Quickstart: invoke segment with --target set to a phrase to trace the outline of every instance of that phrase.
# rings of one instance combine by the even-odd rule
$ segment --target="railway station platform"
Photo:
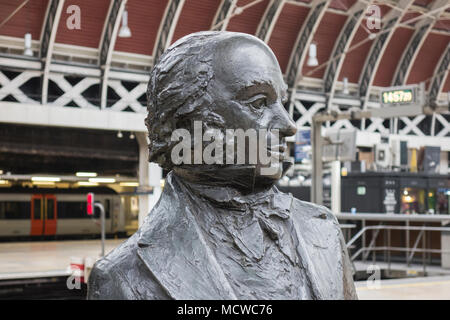
[[[101,239],[94,240],[64,241],[21,242],[0,243],[0,281],[4,280],[21,279],[63,276],[71,274],[70,267],[71,258],[90,258],[95,261],[100,257],[101,249]],[[109,239],[105,241],[105,254],[127,239],[119,239],[117,240]]]
[[[373,283],[369,287],[367,281],[361,281],[355,282],[355,284],[359,300],[450,300],[450,276],[440,276],[436,277],[419,277],[398,279],[380,280],[378,287]]]
[[[0,243],[0,281],[6,280],[69,276],[71,272],[69,267],[72,257],[98,259],[101,251],[101,240],[56,241]],[[399,279],[380,280],[377,284],[365,281],[356,281],[355,284],[359,300],[403,300],[420,299],[431,300],[450,299],[450,274],[445,275],[424,277],[410,277]],[[108,239],[105,244],[105,254],[127,239],[120,239],[116,240]]]

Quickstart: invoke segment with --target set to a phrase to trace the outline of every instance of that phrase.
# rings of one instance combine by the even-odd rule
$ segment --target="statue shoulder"
[[[300,200],[294,198],[291,208],[291,216],[297,229],[305,239],[306,242],[311,243],[317,247],[325,248],[329,247],[342,246],[342,233],[336,217],[329,209],[323,206]]]
[[[136,259],[136,237],[132,236],[127,240],[114,249],[108,254],[96,262],[89,276],[88,287],[88,299],[134,299],[135,295],[131,287],[124,271],[134,264],[134,260]]]
[[[310,202],[300,200],[294,197],[293,196],[292,207],[293,217],[302,217],[307,219],[314,218],[318,218],[318,221],[322,220],[324,221],[331,222],[335,223],[338,228],[339,224],[335,216],[331,211],[331,210],[326,207],[322,205],[318,205]]]

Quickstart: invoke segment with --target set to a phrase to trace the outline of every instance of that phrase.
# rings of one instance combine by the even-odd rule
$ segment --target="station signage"
[[[393,104],[397,104],[414,103],[414,93],[412,89],[397,89],[399,90],[395,90],[383,91],[381,96],[382,100],[382,103],[386,105]]]
[[[422,92],[422,88],[418,85],[408,85],[406,86],[388,87],[381,90],[380,93],[380,102],[382,107],[393,107],[401,105],[423,105]]]

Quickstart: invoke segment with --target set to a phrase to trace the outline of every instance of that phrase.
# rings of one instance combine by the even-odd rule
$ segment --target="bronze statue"
[[[152,70],[148,88],[148,116],[146,121],[149,132],[149,160],[158,163],[169,171],[161,198],[134,235],[95,264],[89,279],[88,299],[357,299],[346,247],[337,220],[327,208],[301,201],[279,191],[273,184],[283,175],[289,164],[283,158],[285,147],[284,137],[294,135],[297,129],[282,105],[287,92],[279,65],[271,49],[256,37],[241,33],[225,32],[202,32],[189,35],[174,43],[161,57]],[[223,147],[230,141],[225,132],[230,129],[265,131],[257,140],[271,143],[264,152],[280,161],[263,162],[258,155],[256,163],[249,160],[256,153],[249,142],[243,149]],[[196,150],[180,148],[179,132],[193,134],[183,146],[187,148],[200,143],[195,138],[197,128],[204,132],[214,132],[202,147],[212,146],[209,151],[216,162],[204,161]],[[242,149],[246,156],[236,162]]]

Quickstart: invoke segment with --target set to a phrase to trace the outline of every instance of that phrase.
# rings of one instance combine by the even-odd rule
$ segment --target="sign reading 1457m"
[[[382,91],[381,96],[382,102],[384,105],[397,104],[405,104],[414,103],[414,93],[413,89],[409,88],[407,89],[398,89],[394,90]]]

